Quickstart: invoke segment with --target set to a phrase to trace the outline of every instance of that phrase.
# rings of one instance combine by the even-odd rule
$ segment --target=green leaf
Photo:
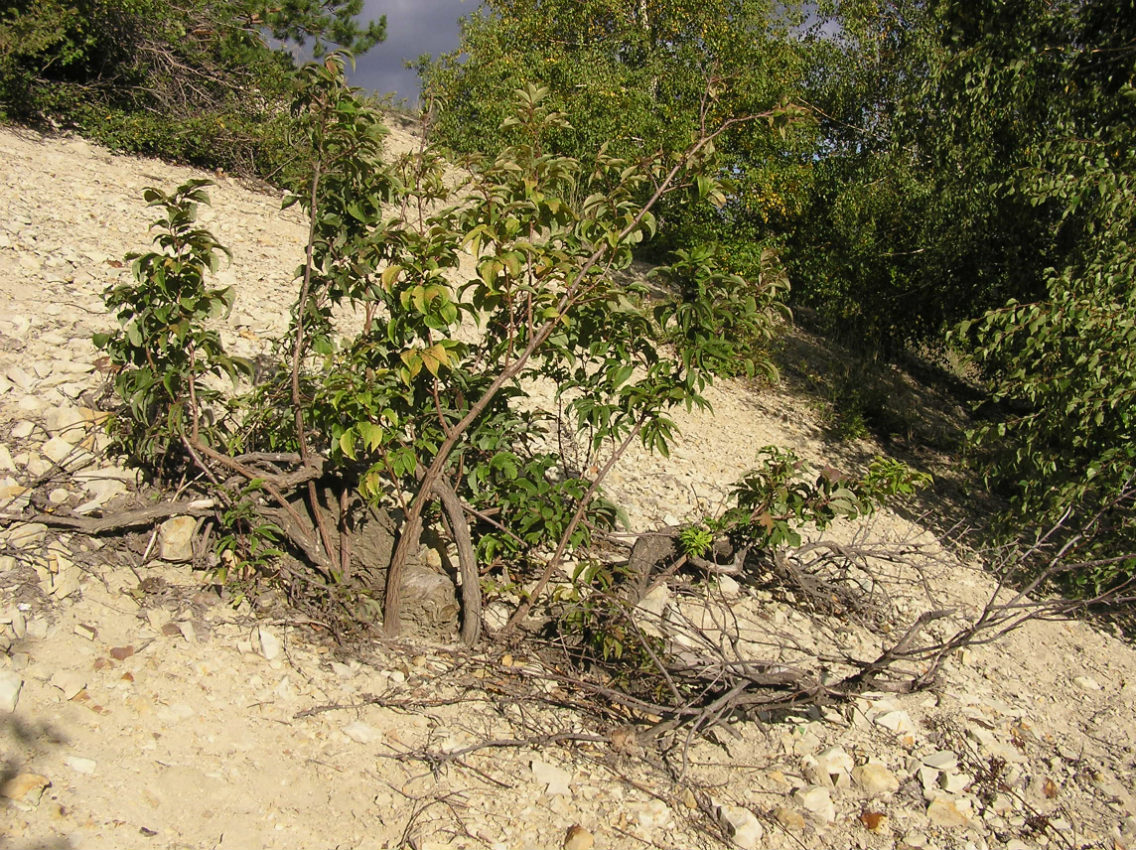
[[[355,447],[355,433],[354,429],[348,429],[339,437],[338,444],[341,452],[347,457],[352,460],[356,460]]]

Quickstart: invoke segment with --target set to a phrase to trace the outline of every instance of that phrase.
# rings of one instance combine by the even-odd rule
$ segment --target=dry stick
[[[199,441],[194,447],[199,451],[224,466],[238,473],[250,481],[262,481],[265,489],[280,506],[278,513],[289,522],[281,524],[285,532],[293,542],[300,546],[316,566],[329,571],[333,565],[326,553],[319,548],[316,541],[310,537],[308,531],[310,525],[305,522],[285,497],[279,486],[269,477],[222,453]],[[311,474],[320,470],[322,465],[315,465],[299,471]],[[291,530],[287,530],[288,523],[296,526]]]
[[[401,626],[401,580],[403,571],[412,549],[416,549],[420,542],[422,513],[458,441],[492,401],[503,386],[521,373],[529,360],[548,338],[578,297],[588,274],[604,256],[606,249],[602,247],[596,249],[576,274],[574,282],[567,287],[559,302],[556,316],[544,323],[534,335],[515,361],[502,370],[442,443],[422,478],[417,492],[412,501],[388,571],[384,612],[384,632],[389,637],[397,637]],[[647,214],[670,188],[683,167],[705,147],[732,125],[773,115],[773,110],[759,114],[727,120],[713,133],[704,135],[679,162],[675,164],[648,201],[616,237],[616,245],[638,228]]]
[[[952,615],[956,609],[951,608],[923,612],[908,628],[898,642],[887,649],[873,661],[868,663],[863,669],[834,686],[835,690],[851,692],[866,690],[874,684],[876,678],[890,666],[896,659],[908,656],[912,651],[910,646],[918,634],[931,622]]]
[[[118,513],[99,518],[62,516],[55,514],[38,513],[29,517],[12,517],[0,516],[0,524],[14,521],[42,523],[49,526],[71,528],[91,535],[149,524],[156,520],[178,515],[207,516],[212,515],[215,504],[212,499],[203,499],[165,503],[145,508]]]
[[[607,736],[574,732],[560,732],[526,738],[510,739],[495,739],[483,741],[458,749],[447,751],[432,751],[425,748],[392,754],[378,753],[377,757],[399,761],[413,760],[434,763],[443,763],[486,749],[525,748],[572,742],[587,743],[608,743],[611,739]]]

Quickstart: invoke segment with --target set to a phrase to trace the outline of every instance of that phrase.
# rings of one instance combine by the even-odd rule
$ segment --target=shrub
[[[564,126],[564,117],[546,106],[547,91],[533,86],[520,90],[508,128],[514,142],[494,158],[472,159],[469,176],[454,187],[433,149],[382,164],[380,117],[344,81],[341,59],[307,67],[293,113],[312,153],[309,172],[294,184],[286,203],[300,203],[312,222],[289,331],[277,346],[280,361],[255,391],[229,402],[230,418],[209,417],[200,379],[206,371],[234,375],[240,367],[200,323],[228,304],[226,291],[205,290],[203,280],[220,246],[192,224],[192,204],[202,200],[200,184],[188,184],[169,197],[151,189],[148,198],[167,209],[159,240],[166,253],[136,257],[134,283],[107,293],[108,304],[119,311],[122,330],[98,341],[125,367],[115,385],[124,403],[120,433],[128,453],[143,462],[184,447],[183,461],[201,467],[225,504],[240,482],[257,485],[258,513],[304,554],[327,585],[349,581],[349,555],[323,519],[315,479],[348,501],[351,493],[371,505],[396,507],[405,517],[385,587],[385,625],[390,634],[398,631],[401,566],[417,547],[424,521],[443,521],[461,554],[465,639],[476,640],[481,591],[471,540],[477,538],[482,559],[543,555],[544,571],[533,593],[538,596],[567,551],[586,543],[593,529],[610,523],[614,512],[597,499],[604,476],[634,439],[665,453],[674,427],[666,412],[675,405],[706,406],[701,392],[717,373],[734,370],[754,353],[734,350],[721,337],[723,322],[740,321],[768,336],[776,316],[775,285],[750,302],[742,318],[723,315],[736,305],[717,302],[715,252],[689,252],[664,275],[700,284],[680,286],[661,303],[647,304],[644,289],[618,281],[635,245],[656,232],[652,206],[667,193],[688,193],[693,204],[721,196],[717,183],[700,172],[713,134],[705,135],[678,161],[628,162],[601,150],[593,167],[542,152],[544,136]],[[531,379],[554,379],[571,430],[585,434],[596,462],[590,475],[566,468],[540,437],[543,423],[521,410]],[[333,309],[348,303],[362,319],[356,328],[334,328]],[[461,251],[470,249],[477,273],[456,281]],[[288,497],[297,489],[307,500],[305,513]],[[678,357],[661,356],[663,342],[673,343]],[[459,332],[463,325],[481,329],[474,340]],[[475,520],[469,532],[463,502]]]

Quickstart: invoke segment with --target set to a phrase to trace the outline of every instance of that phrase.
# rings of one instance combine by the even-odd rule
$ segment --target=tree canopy
[[[635,157],[678,153],[707,128],[793,102],[806,67],[791,31],[800,19],[787,6],[759,0],[612,0],[583,4],[569,0],[490,0],[463,22],[461,48],[433,63],[422,63],[426,93],[433,98],[438,136],[458,152],[497,151],[505,142],[501,124],[511,91],[530,81],[547,87],[568,124],[548,140],[552,151],[589,160],[602,148],[620,156]],[[728,204],[714,214],[686,215],[670,204],[661,217],[674,223],[661,247],[688,247],[707,240],[729,243],[740,268],[755,269],[787,218],[798,186],[807,178],[811,140],[809,121],[740,123],[714,140],[718,175],[729,180]]]
[[[12,0],[0,16],[0,118],[70,126],[116,149],[154,154],[199,164],[267,175],[278,174],[290,154],[286,136],[287,108],[295,68],[289,46],[305,47],[318,56],[335,47],[362,53],[385,38],[385,18],[361,24],[362,0],[291,0],[269,3],[258,0]]]

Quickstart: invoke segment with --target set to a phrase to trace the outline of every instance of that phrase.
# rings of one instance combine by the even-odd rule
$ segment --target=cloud
[[[351,84],[382,93],[393,92],[413,106],[418,98],[420,86],[416,72],[405,67],[406,61],[413,61],[426,52],[434,56],[457,48],[459,39],[458,18],[474,14],[479,4],[474,0],[367,0],[362,18],[373,19],[385,14],[387,18],[387,40],[357,59],[357,68],[350,76]]]

